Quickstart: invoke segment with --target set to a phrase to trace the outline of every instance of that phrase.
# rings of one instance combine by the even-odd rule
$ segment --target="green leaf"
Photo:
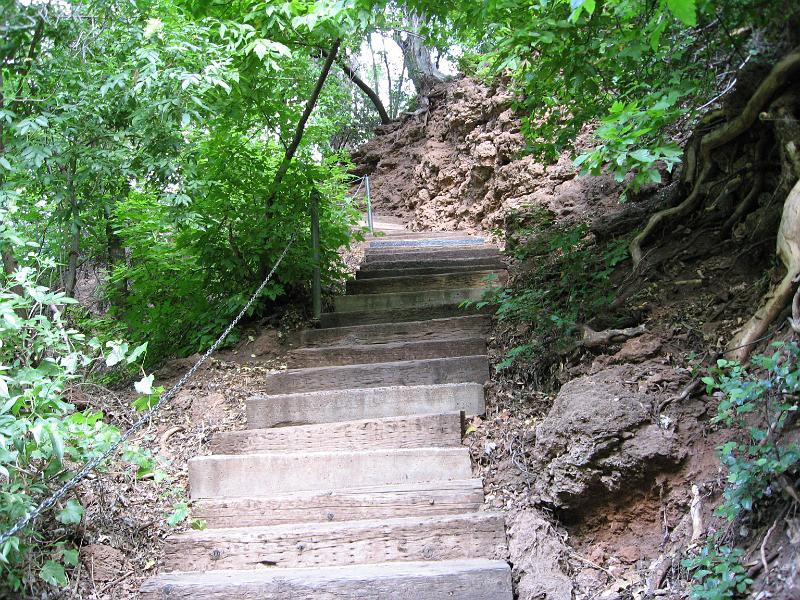
[[[64,568],[61,564],[52,560],[47,560],[39,572],[39,577],[48,584],[60,587],[65,587],[68,583],[68,582]]]
[[[168,515],[167,519],[167,523],[171,526],[175,526],[184,521],[188,517],[189,513],[189,509],[187,503],[176,503],[173,508],[172,513]]]
[[[130,353],[126,359],[127,363],[130,364],[137,360],[146,350],[149,343],[146,342],[136,347],[131,353]]]
[[[79,558],[79,554],[78,550],[72,549],[63,549],[62,552],[62,557],[65,564],[72,566],[77,566]]]
[[[64,456],[64,441],[59,431],[55,429],[55,425],[51,423],[49,427],[47,427],[47,431],[52,447],[54,455],[60,464],[63,464]]]
[[[687,26],[692,27],[697,26],[697,13],[695,0],[667,0],[667,5],[671,13]]]
[[[67,502],[65,507],[57,514],[56,519],[63,524],[72,525],[80,523],[80,522],[85,510],[83,506],[75,499],[69,499]]]

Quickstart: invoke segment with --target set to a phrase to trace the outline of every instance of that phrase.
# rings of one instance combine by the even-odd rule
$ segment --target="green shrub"
[[[734,361],[720,359],[710,374],[702,378],[709,394],[716,389],[722,396],[713,422],[723,424],[733,432],[732,439],[719,446],[720,459],[727,471],[727,482],[721,503],[714,513],[730,522],[751,519],[756,507],[780,497],[787,486],[794,486],[800,465],[800,447],[782,436],[789,419],[797,415],[800,386],[800,345],[793,343],[775,343],[776,351],[770,356],[757,355],[752,358],[752,366],[748,368]],[[698,583],[693,589],[693,597],[713,600],[737,597],[745,593],[752,582],[739,565],[743,550],[725,546],[719,534],[711,537],[698,556],[682,562]]]
[[[524,359],[567,348],[572,345],[580,323],[585,323],[600,313],[615,298],[611,277],[615,267],[627,258],[627,245],[625,240],[617,240],[600,249],[588,241],[588,227],[583,224],[568,226],[556,226],[547,212],[542,211],[533,215],[534,225],[515,232],[524,242],[509,245],[509,253],[520,262],[522,274],[514,286],[489,290],[483,302],[497,304],[497,318],[504,322],[529,325],[531,341],[510,349],[503,360],[497,366],[497,370],[509,367],[518,359]]]
[[[68,400],[68,388],[102,368],[135,364],[146,350],[146,345],[131,349],[122,341],[103,344],[95,338],[89,340],[75,329],[69,328],[62,316],[63,308],[77,302],[38,283],[40,275],[53,265],[39,263],[32,245],[23,241],[6,221],[0,227],[0,245],[15,252],[22,266],[9,276],[0,271],[0,531],[6,531],[52,490],[68,479],[83,464],[105,451],[119,439],[119,429],[103,421],[103,412],[91,408],[79,412]],[[53,585],[66,585],[65,566],[77,565],[77,550],[64,540],[54,542],[41,532],[41,520],[0,546],[0,596],[17,592],[33,584],[28,574],[37,573],[40,580]],[[69,528],[80,523],[84,509],[74,497],[69,496],[55,507],[54,519]],[[152,459],[145,452],[129,450],[129,459],[144,472],[152,471]],[[0,208],[0,222],[9,217],[9,211]]]

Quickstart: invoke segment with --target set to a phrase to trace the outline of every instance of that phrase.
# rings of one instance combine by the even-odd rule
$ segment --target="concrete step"
[[[406,516],[425,516],[445,514],[455,514],[478,511],[483,501],[483,488],[481,479],[467,479],[463,480],[406,483],[318,492],[300,492],[264,497],[200,499],[192,503],[192,516],[205,520],[208,528],[264,526],[293,523],[382,519]]]
[[[199,456],[189,460],[189,483],[191,498],[250,497],[302,491],[331,490],[409,482],[467,479],[471,477],[471,464],[468,448],[417,448],[382,450],[329,452]]]
[[[321,423],[325,423],[421,414],[446,413],[464,411],[468,416],[481,415],[485,410],[483,385],[475,383],[411,386],[381,387],[355,389],[345,389],[276,395],[253,395],[246,400],[247,425],[254,429]]]
[[[355,272],[356,281],[378,278],[388,278],[427,275],[435,275],[459,273],[468,273],[478,271],[504,271],[505,267],[500,259],[481,259],[476,261],[468,261],[468,264],[459,264],[464,261],[443,261],[436,266],[378,269],[362,268]]]
[[[503,515],[498,513],[476,512],[463,514],[341,522],[309,523],[271,526],[191,531],[168,538],[165,548],[165,568],[169,571],[196,571],[234,569],[292,568],[337,566],[406,561],[475,559],[504,559],[507,555]]]
[[[491,318],[487,315],[473,315],[467,316],[419,321],[351,326],[320,329],[309,329],[301,330],[290,335],[290,344],[296,346],[309,346],[322,347],[347,343],[355,345],[375,344],[396,341],[432,340],[444,334],[459,337],[472,337],[476,335],[485,337],[491,325]]]
[[[472,307],[462,307],[460,302],[455,302],[448,304],[405,308],[362,310],[363,311],[322,313],[319,324],[324,328],[335,328],[359,325],[378,324],[385,324],[469,316],[480,314],[488,315],[494,312],[494,308],[488,305],[479,309]]]
[[[354,450],[433,447],[457,447],[461,445],[462,421],[460,413],[414,415],[289,427],[241,430],[217,433],[211,440],[210,447],[211,453],[224,455],[281,452],[295,453]]]
[[[471,288],[438,289],[418,291],[379,293],[339,296],[334,298],[334,312],[352,312],[411,308],[431,306],[446,305],[468,301],[479,301],[483,299],[487,289],[483,287],[469,287]]]
[[[292,369],[267,375],[262,383],[262,391],[268,394],[286,394],[324,390],[398,386],[426,385],[450,383],[464,383],[468,382],[483,383],[489,379],[489,367],[488,358],[484,355],[469,356],[353,365]]]
[[[442,600],[446,598],[457,600],[512,600],[511,571],[506,561],[475,559],[469,560],[429,562],[402,562],[336,567],[323,567],[292,569],[237,570],[163,574],[147,580],[140,590],[142,600],[276,600]]]
[[[459,288],[482,287],[490,281],[497,285],[504,285],[507,281],[507,271],[478,270],[476,271],[460,272],[420,275],[411,275],[377,278],[351,280],[346,283],[347,294],[365,294],[399,292],[410,290],[454,289]]]
[[[392,240],[415,239],[437,239],[460,238],[472,237],[474,235],[464,231],[412,231],[407,229],[404,231],[394,231],[383,234],[379,234],[374,236],[370,235],[365,236],[368,241],[377,240]]]
[[[498,249],[490,246],[481,246],[477,247],[468,247],[451,249],[447,248],[417,249],[412,248],[406,249],[394,249],[367,251],[363,261],[363,265],[373,265],[377,263],[404,261],[439,261],[447,259],[472,259],[502,256]]]
[[[306,368],[316,366],[338,366],[376,363],[486,354],[486,340],[484,336],[458,337],[441,335],[433,339],[353,345],[328,346],[321,348],[304,348],[290,351],[287,355],[287,364],[289,368]]]

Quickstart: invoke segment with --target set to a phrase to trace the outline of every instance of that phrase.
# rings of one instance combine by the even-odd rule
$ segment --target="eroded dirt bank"
[[[664,235],[649,254],[649,267],[632,271],[629,259],[614,266],[609,276],[613,317],[598,317],[588,332],[627,329],[625,334],[572,339],[544,355],[534,355],[492,375],[487,416],[472,423],[468,439],[484,480],[487,504],[507,511],[515,581],[519,599],[688,597],[690,576],[680,564],[718,530],[747,551],[742,559],[759,597],[800,597],[800,520],[766,511],[736,532],[712,514],[727,480],[715,449],[733,434],[712,422],[719,401],[694,382],[696,371],[714,363],[779,272],[771,269],[775,237],[757,243],[716,239],[705,224],[686,221]],[[387,127],[355,154],[358,174],[370,173],[376,211],[404,218],[413,229],[465,229],[497,234],[511,249],[525,243],[543,221],[570,226],[584,225],[580,244],[601,253],[610,241],[629,241],[652,212],[673,202],[677,184],[666,172],[662,186],[645,190],[625,206],[617,201],[622,188],[609,177],[578,176],[567,153],[551,166],[521,154],[523,143],[509,93],[466,78],[442,84],[433,95],[430,112]],[[492,341],[493,362],[501,364],[507,351],[538,336],[529,324],[497,322]],[[510,260],[511,285],[526,281],[538,258]],[[767,559],[771,579],[763,577]],[[782,327],[775,338],[787,337]]]

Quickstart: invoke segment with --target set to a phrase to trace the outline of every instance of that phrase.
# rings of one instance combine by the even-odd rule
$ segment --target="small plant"
[[[510,349],[503,360],[495,367],[499,370],[510,367],[515,361],[535,356],[539,353],[565,349],[573,343],[575,334],[579,331],[578,324],[585,322],[600,313],[615,297],[610,277],[616,266],[627,258],[627,246],[625,240],[615,240],[601,249],[589,242],[588,227],[584,225],[561,227],[554,225],[548,213],[542,211],[533,215],[533,226],[521,229],[517,235],[525,241],[510,246],[510,253],[523,264],[524,275],[516,286],[489,289],[478,307],[489,302],[497,306],[496,316],[502,321],[529,325],[531,340]]]
[[[776,350],[771,356],[757,355],[752,358],[752,369],[733,361],[720,359],[710,373],[702,379],[709,394],[715,390],[722,394],[717,413],[712,422],[723,424],[739,434],[719,447],[720,458],[728,473],[722,502],[714,513],[730,522],[748,519],[759,504],[777,497],[791,486],[800,465],[800,450],[796,443],[785,440],[782,435],[790,419],[794,419],[798,410],[798,392],[800,388],[800,346],[796,343],[774,343]],[[683,564],[698,583],[693,589],[693,597],[714,600],[732,598],[745,593],[752,582],[740,565],[743,551],[723,545],[719,535],[713,535],[698,556],[684,560]]]

